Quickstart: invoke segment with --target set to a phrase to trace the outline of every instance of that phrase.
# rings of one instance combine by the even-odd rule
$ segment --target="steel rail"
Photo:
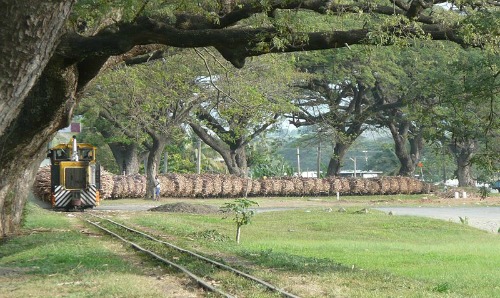
[[[256,277],[229,266],[208,258],[197,253],[179,247],[171,243],[160,240],[140,231],[134,229],[121,224],[110,219],[104,218],[96,215],[90,214],[90,215],[98,218],[104,220],[108,221],[125,229],[130,231],[141,235],[151,240],[161,243],[179,251],[183,253],[189,254],[195,257],[199,258],[220,268],[222,268],[232,272],[240,276],[244,277],[262,285],[271,290],[278,292],[282,296],[288,298],[301,298],[293,294],[287,292],[269,283]]]
[[[161,261],[171,266],[176,268],[181,271],[187,275],[203,288],[209,291],[217,293],[227,298],[236,298],[229,294],[224,292],[219,289],[214,287],[200,277],[196,275],[184,267],[178,264],[172,262],[160,256],[153,252],[143,248],[137,244],[127,240],[119,235],[87,219],[84,219],[85,221],[98,228],[117,238],[130,245],[136,249],[144,253],[148,254],[156,259]]]

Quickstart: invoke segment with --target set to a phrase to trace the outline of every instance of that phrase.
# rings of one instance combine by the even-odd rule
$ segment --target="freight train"
[[[83,210],[87,208],[92,208],[99,205],[100,197],[100,167],[96,162],[96,147],[90,144],[82,143],[78,144],[74,135],[68,144],[60,144],[50,149],[48,155],[51,161],[51,201],[53,209],[76,210]]]

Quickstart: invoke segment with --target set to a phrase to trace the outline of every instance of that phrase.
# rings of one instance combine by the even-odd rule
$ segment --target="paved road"
[[[395,215],[406,215],[419,216],[440,219],[455,222],[460,222],[459,217],[467,217],[469,225],[474,227],[494,233],[498,233],[500,226],[500,207],[383,207],[375,209],[389,213],[390,211]]]

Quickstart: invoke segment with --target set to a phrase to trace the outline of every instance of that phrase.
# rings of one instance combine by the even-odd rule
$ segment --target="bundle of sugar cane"
[[[102,199],[106,199],[111,198],[114,187],[114,183],[113,174],[107,171],[102,167],[100,169],[100,198]]]
[[[408,183],[410,178],[408,177],[398,176],[397,179],[398,179],[399,189],[399,194],[409,194],[410,192],[409,186]]]
[[[366,194],[369,195],[380,195],[381,193],[381,186],[378,181],[378,180],[372,178],[365,180],[365,184]]]
[[[165,174],[167,175],[162,175],[158,177],[158,178],[160,182],[160,195],[166,197],[175,197],[177,194],[176,184],[175,181],[174,174]]]
[[[239,189],[237,188],[236,181],[236,177],[232,175],[225,175],[223,176],[222,177],[222,194],[221,192],[222,197],[233,197],[237,196],[241,188]]]
[[[315,178],[302,178],[303,190],[303,195],[314,195],[316,192],[316,187]]]
[[[349,188],[349,193],[353,195],[361,195],[365,193],[365,186],[364,179],[360,178],[350,178],[349,180],[349,184],[350,190]]]
[[[50,166],[40,167],[36,175],[34,184],[33,185],[33,194],[38,198],[44,201],[49,202],[50,202],[51,192],[51,171]]]
[[[330,181],[326,179],[316,179],[316,190],[318,195],[329,195],[330,193]]]
[[[289,196],[294,195],[295,191],[295,186],[292,180],[293,179],[287,178],[289,177],[285,177],[281,179],[281,194],[284,196]]]

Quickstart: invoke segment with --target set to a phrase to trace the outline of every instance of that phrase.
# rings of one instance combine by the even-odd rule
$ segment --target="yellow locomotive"
[[[78,144],[74,135],[68,144],[60,144],[50,149],[48,155],[51,161],[51,197],[52,207],[56,209],[77,209],[81,210],[99,205],[100,173],[100,167],[95,160],[96,147],[90,144],[82,143]]]

